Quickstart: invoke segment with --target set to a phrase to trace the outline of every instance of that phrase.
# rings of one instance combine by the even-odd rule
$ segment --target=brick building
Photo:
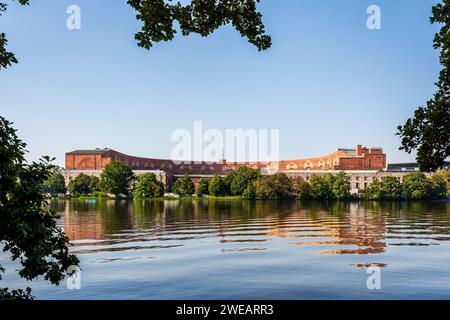
[[[339,149],[328,155],[320,157],[294,160],[285,160],[267,163],[256,162],[250,163],[232,163],[223,161],[214,163],[185,161],[181,163],[166,159],[158,159],[137,157],[131,156],[109,149],[79,150],[66,153],[65,158],[66,175],[66,182],[82,172],[89,175],[99,176],[105,166],[115,160],[120,161],[131,167],[137,175],[149,172],[155,173],[158,179],[168,186],[180,176],[188,173],[196,184],[201,177],[211,177],[215,175],[225,175],[244,166],[260,169],[262,174],[269,174],[277,172],[283,172],[290,176],[301,176],[307,180],[311,174],[323,174],[327,172],[336,173],[343,170],[351,177],[352,187],[355,191],[363,189],[373,178],[383,175],[387,166],[386,156],[381,148],[367,148],[359,145],[354,149]]]
[[[312,170],[317,171],[342,170],[383,170],[387,167],[386,156],[381,148],[367,148],[359,145],[354,149],[340,149],[326,156],[313,158],[294,160],[283,160],[278,162],[264,163],[259,162],[243,163],[218,162],[214,163],[202,162],[198,163],[189,161],[180,163],[165,159],[155,159],[130,156],[110,149],[80,150],[66,153],[65,158],[65,164],[66,170],[101,170],[112,161],[117,160],[126,164],[134,170],[160,170],[175,175],[187,174],[194,175],[224,175],[243,166],[247,166],[260,169],[274,168],[278,171]]]

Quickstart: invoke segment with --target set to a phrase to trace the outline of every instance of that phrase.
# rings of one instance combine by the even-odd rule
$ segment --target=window
[[[356,181],[359,181],[359,176],[356,176],[355,180],[356,178]]]
[[[356,183],[356,189],[359,189],[359,183]]]

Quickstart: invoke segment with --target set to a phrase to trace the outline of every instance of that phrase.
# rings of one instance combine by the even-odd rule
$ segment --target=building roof
[[[395,172],[400,171],[420,171],[420,167],[418,163],[412,162],[410,163],[398,163],[388,164],[388,166],[387,171],[391,171]],[[450,163],[449,161],[445,161],[444,164],[443,169],[449,169],[450,167]]]
[[[392,164],[388,164],[387,171],[395,172],[414,171],[419,171],[419,167],[418,163],[396,163]]]
[[[111,150],[107,148],[103,149],[97,148],[98,149],[88,150],[76,150],[71,152],[65,153],[68,155],[101,155]]]

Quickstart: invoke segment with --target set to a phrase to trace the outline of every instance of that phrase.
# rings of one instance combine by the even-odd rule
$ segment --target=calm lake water
[[[81,290],[69,290],[64,282],[57,288],[41,280],[27,283],[18,279],[5,253],[0,253],[0,264],[9,269],[0,285],[12,287],[31,286],[37,299],[381,299],[450,298],[450,202],[416,202],[394,203],[368,202],[338,203],[278,202],[271,201],[251,202],[234,200],[230,201],[147,201],[141,202],[101,200],[97,201],[55,201],[51,207],[62,215],[59,222],[72,242],[71,251],[81,259]],[[369,266],[380,267],[381,290],[369,290],[367,284]]]

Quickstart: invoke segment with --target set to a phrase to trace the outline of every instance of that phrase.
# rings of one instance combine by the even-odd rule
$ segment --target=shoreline
[[[136,202],[143,201],[203,201],[234,201],[257,202],[266,201],[289,202],[295,201],[310,202],[386,202],[398,203],[425,202],[450,202],[450,197],[439,199],[365,199],[361,198],[339,199],[267,199],[258,199],[248,200],[238,196],[213,197],[207,196],[209,197],[167,197],[151,198],[135,199],[131,197],[116,198],[114,197],[100,197],[82,196],[80,197],[52,197],[49,201],[97,201],[101,200],[128,201],[132,201]]]

